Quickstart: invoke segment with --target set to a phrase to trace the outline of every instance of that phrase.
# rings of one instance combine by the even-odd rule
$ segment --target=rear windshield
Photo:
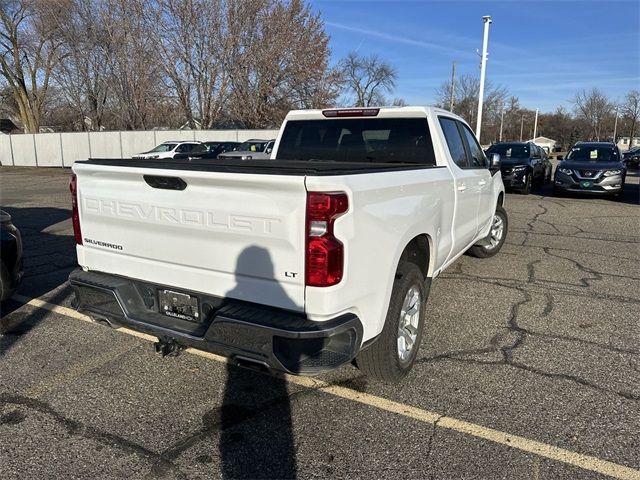
[[[503,158],[507,159],[509,158],[520,159],[524,159],[529,158],[530,151],[529,150],[529,146],[525,144],[499,144],[490,146],[488,150],[487,149],[487,154],[499,154]]]
[[[435,165],[435,157],[427,120],[416,118],[395,118],[391,119],[377,118],[358,119],[342,118],[343,119],[287,121],[277,153],[277,159],[285,160],[386,163],[395,163]]]
[[[618,154],[617,149],[611,146],[576,146],[572,148],[568,154],[566,159],[570,161],[588,161],[611,162],[619,162],[620,160]]]

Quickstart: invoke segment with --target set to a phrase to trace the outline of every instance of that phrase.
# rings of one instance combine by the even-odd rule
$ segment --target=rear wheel
[[[491,228],[488,236],[483,240],[482,244],[474,245],[469,249],[469,253],[474,256],[480,258],[487,258],[493,256],[499,252],[505,241],[508,230],[508,217],[505,209],[501,206],[497,206],[492,222]]]
[[[407,375],[413,366],[420,345],[425,318],[425,306],[428,295],[428,289],[421,271],[414,263],[402,262],[397,270],[388,311],[382,332],[373,343],[359,353],[356,359],[357,366],[365,375],[378,380],[395,383],[399,381]]]

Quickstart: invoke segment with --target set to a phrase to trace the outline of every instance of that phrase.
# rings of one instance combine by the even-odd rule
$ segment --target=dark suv
[[[10,215],[0,209],[0,302],[8,299],[19,285],[23,276],[22,243],[20,232],[13,224]]]
[[[640,145],[639,147],[635,147],[623,153],[623,158],[624,162],[628,168],[640,168]]]
[[[623,161],[621,153],[615,144],[607,142],[577,142],[569,151],[566,158],[557,165],[554,182],[554,192],[568,192],[594,194],[604,194],[619,195],[623,193],[626,175],[626,166]]]
[[[539,146],[532,142],[502,142],[491,145],[486,152],[489,157],[493,154],[498,154],[501,158],[501,171],[504,185],[508,189],[516,189],[526,194],[530,193],[533,183],[542,184],[551,180],[552,170],[552,166],[545,153]]]

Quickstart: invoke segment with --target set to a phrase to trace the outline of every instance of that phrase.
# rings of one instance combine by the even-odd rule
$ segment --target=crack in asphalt
[[[526,224],[528,228],[529,232],[534,230],[534,226],[533,224],[537,222],[540,216],[544,215],[548,213],[548,209],[539,203],[537,206],[542,209],[542,211],[534,214],[533,218],[529,220]]]
[[[640,395],[624,390],[616,390],[604,387],[579,376],[565,373],[549,372],[514,359],[514,351],[524,344],[528,336],[567,341],[593,346],[609,351],[625,354],[639,354],[637,350],[625,349],[578,338],[532,331],[519,325],[518,318],[521,308],[533,300],[531,292],[515,279],[502,279],[514,282],[514,284],[505,284],[495,277],[487,278],[464,273],[462,263],[458,263],[455,269],[443,277],[453,279],[463,279],[485,283],[489,283],[514,290],[520,293],[524,297],[511,305],[506,327],[507,332],[513,335],[513,340],[505,345],[501,345],[501,341],[505,340],[505,336],[499,332],[490,339],[490,347],[455,351],[417,360],[418,364],[442,360],[447,360],[481,365],[506,366],[515,368],[548,378],[569,381],[595,390],[620,396],[626,399],[635,401],[640,400]],[[586,288],[592,287],[591,281],[602,280],[603,274],[583,265],[578,261],[559,255],[555,255],[550,252],[550,248],[544,247],[543,251],[547,255],[569,261],[580,271],[591,275],[581,278],[579,287]],[[527,279],[524,284],[529,288],[540,282],[536,279],[535,266],[540,263],[540,258],[526,263]],[[548,291],[542,292],[546,300],[542,316],[548,316],[555,309],[553,293]],[[502,356],[502,360],[482,360],[466,358],[470,355],[483,355],[499,352]],[[564,285],[574,286],[572,284],[564,283]],[[595,297],[592,293],[588,297]],[[633,300],[640,303],[640,300]]]
[[[435,479],[434,472],[431,472],[431,464],[430,460],[433,447],[433,443],[437,432],[438,424],[442,418],[447,415],[441,414],[435,421],[432,426],[432,430],[427,443],[427,450],[425,456],[424,456],[427,468],[428,476],[429,474],[429,479]]]
[[[18,394],[0,393],[0,404],[20,406],[49,416],[67,431],[69,435],[93,440],[108,446],[117,448],[129,454],[139,455],[153,461],[161,467],[157,471],[156,479],[163,477],[170,473],[174,473],[178,478],[186,479],[187,475],[171,460],[135,442],[67,417],[56,410],[46,402]]]
[[[603,275],[608,275],[596,271],[592,269],[585,266],[576,260],[559,255],[551,253],[551,248],[547,247],[543,248],[544,253],[552,257],[558,258],[569,262],[575,265],[576,268],[582,272],[594,275],[589,277],[583,277],[579,280],[582,287],[588,287],[592,286],[590,281],[602,280]],[[613,276],[612,274],[607,276]]]
[[[573,288],[549,288],[548,284],[555,285],[560,285],[568,287],[573,287],[586,288],[582,285],[573,284],[548,280],[536,280],[536,283],[528,285],[528,289],[534,293],[544,294],[549,292],[553,292],[569,296],[580,298],[589,298],[636,304],[640,304],[640,299],[604,293],[591,292],[587,293]],[[440,280],[466,280],[486,284],[499,286],[510,289],[517,289],[522,285],[522,281],[511,278],[487,277],[465,273],[461,274],[444,273],[437,278]]]
[[[315,387],[278,396],[255,407],[249,407],[241,405],[229,404],[214,408],[203,415],[202,421],[203,425],[200,429],[185,436],[167,448],[160,454],[160,458],[173,462],[184,452],[202,440],[212,437],[217,433],[231,428],[258,417],[282,405],[289,403],[294,398],[301,395],[307,395],[317,390]],[[162,473],[162,466],[161,462],[156,462],[151,468],[148,475],[149,478],[156,478],[158,473]]]
[[[548,236],[586,240],[596,240],[596,241],[636,245],[640,244],[640,240],[622,240],[618,234],[614,238],[608,238],[585,236],[578,234],[573,235],[565,234],[558,234],[542,232],[538,232],[530,230],[522,230],[510,229],[509,233],[523,233],[528,240],[528,235],[535,235]],[[513,245],[526,246],[522,244],[515,244]],[[584,232],[593,234],[594,232]],[[636,238],[635,236],[631,236],[631,238]]]

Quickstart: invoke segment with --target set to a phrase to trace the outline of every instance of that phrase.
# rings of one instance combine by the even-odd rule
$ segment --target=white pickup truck
[[[162,355],[173,354],[187,346],[221,354],[242,365],[308,375],[330,370],[353,361],[366,374],[385,381],[398,381],[408,373],[416,357],[426,319],[425,308],[431,280],[467,251],[481,258],[498,253],[508,231],[498,156],[488,160],[466,122],[448,111],[425,107],[293,111],[285,118],[270,160],[88,160],[74,163],[70,186],[73,200],[73,221],[80,268],[69,275],[79,308],[97,320],[158,336],[156,351]]]

